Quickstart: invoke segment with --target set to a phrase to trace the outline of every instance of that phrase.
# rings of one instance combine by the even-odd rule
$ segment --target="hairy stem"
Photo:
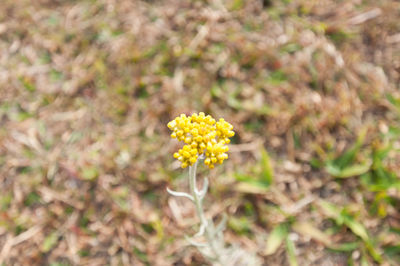
[[[202,226],[204,226],[205,230],[205,235],[210,249],[214,256],[214,260],[222,264],[221,257],[216,241],[216,236],[212,222],[212,220],[207,221],[204,212],[202,204],[202,199],[198,190],[196,186],[196,179],[197,161],[194,165],[189,167],[189,178],[190,192],[192,195],[194,200],[193,201],[196,207],[196,211],[199,218]]]

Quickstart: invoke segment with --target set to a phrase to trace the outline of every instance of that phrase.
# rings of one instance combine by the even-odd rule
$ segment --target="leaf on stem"
[[[283,223],[273,229],[273,230],[268,237],[265,251],[265,255],[270,255],[275,253],[285,239],[288,234],[288,229],[287,224]]]

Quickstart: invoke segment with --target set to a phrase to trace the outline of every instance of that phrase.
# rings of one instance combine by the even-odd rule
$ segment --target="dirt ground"
[[[222,117],[233,125],[236,133],[230,145],[229,159],[211,171],[202,166],[198,176],[210,178],[210,189],[204,203],[209,217],[219,220],[224,212],[229,217],[225,236],[227,245],[238,245],[242,249],[253,253],[266,265],[400,265],[400,1],[351,0],[347,1],[309,0],[192,0],[141,1],[129,0],[2,0],[0,6],[0,265],[206,265],[210,264],[184,238],[198,231],[198,219],[190,202],[167,195],[166,188],[183,191],[188,189],[187,173],[172,156],[181,145],[170,137],[166,124],[180,114],[189,114],[202,111],[216,118]]]

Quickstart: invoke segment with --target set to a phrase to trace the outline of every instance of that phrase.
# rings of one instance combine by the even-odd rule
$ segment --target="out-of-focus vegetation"
[[[167,186],[178,189],[187,186],[186,174],[171,157],[178,144],[170,140],[166,123],[180,113],[205,112],[232,122],[236,132],[227,162],[211,171],[200,167],[201,175],[210,177],[211,191],[205,202],[211,217],[227,211],[229,227],[225,235],[228,242],[256,252],[269,265],[399,265],[400,251],[400,2],[393,0],[314,1],[310,0],[261,1],[225,0],[206,1],[62,0],[2,0],[0,11],[0,265],[200,265],[207,262],[184,240],[184,234],[197,230],[194,210],[188,202],[169,197],[165,190]]]

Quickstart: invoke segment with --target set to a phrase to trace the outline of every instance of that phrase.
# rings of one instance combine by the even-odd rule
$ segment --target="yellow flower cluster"
[[[202,112],[188,117],[184,114],[181,115],[168,123],[168,128],[174,132],[170,136],[186,143],[178,152],[174,153],[174,158],[178,159],[181,163],[181,167],[184,168],[195,163],[200,155],[204,154],[205,158],[204,162],[210,169],[214,168],[214,163],[221,163],[228,158],[227,152],[229,149],[226,144],[230,143],[230,137],[234,136],[233,126],[221,118],[218,122],[208,114],[207,116]]]

